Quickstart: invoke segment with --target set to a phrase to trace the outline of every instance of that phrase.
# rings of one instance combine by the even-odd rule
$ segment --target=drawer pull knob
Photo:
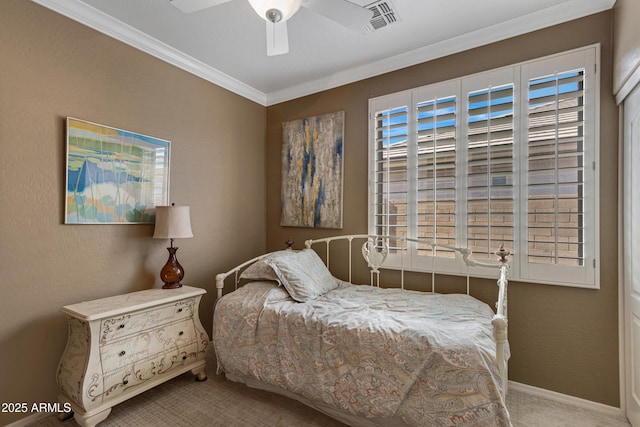
[[[184,334],[183,330],[182,332],[181,330],[178,335],[181,336]]]
[[[120,324],[119,327],[121,329],[125,328],[125,324]]]
[[[185,354],[182,358],[182,360],[186,360],[187,358],[187,357]]]
[[[124,356],[126,353],[124,350],[120,352],[119,355],[120,356]]]
[[[123,383],[123,385],[127,385],[128,384],[128,380],[124,380]]]
[[[177,311],[179,312],[177,313],[180,313],[184,310],[181,308],[180,307]]]

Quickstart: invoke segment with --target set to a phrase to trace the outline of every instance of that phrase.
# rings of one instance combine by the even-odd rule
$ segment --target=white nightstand
[[[61,359],[57,374],[57,382],[61,392],[59,398],[62,403],[70,403],[77,422],[84,427],[94,426],[108,416],[113,406],[189,370],[200,380],[206,380],[205,363],[205,353],[209,339],[199,319],[198,310],[200,299],[207,292],[203,289],[185,286],[175,289],[153,289],[65,306],[61,309],[68,317],[69,333],[67,345]]]

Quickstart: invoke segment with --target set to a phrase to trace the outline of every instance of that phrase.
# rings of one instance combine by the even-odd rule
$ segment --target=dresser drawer
[[[173,349],[180,348],[197,341],[195,326],[192,319],[185,319],[181,321],[159,326],[102,346],[100,350],[103,373],[107,373],[133,363],[147,359],[152,356]]]
[[[198,343],[192,343],[184,347],[157,354],[146,360],[139,361],[106,375],[103,382],[104,398],[110,398],[143,384],[176,368],[193,362],[197,359],[198,347]],[[98,398],[101,396],[92,396]]]
[[[161,306],[145,311],[117,316],[103,320],[101,325],[100,344],[103,345],[131,334],[135,334],[145,330],[168,322],[192,317],[194,313],[195,298],[191,298]]]

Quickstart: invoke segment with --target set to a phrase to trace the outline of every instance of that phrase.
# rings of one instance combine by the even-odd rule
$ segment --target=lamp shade
[[[190,221],[190,206],[156,206],[156,216],[154,233],[153,238],[163,239],[174,238],[189,238],[193,237]]]

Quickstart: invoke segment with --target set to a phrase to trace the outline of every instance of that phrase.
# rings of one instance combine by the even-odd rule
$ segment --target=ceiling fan
[[[284,54],[289,51],[286,21],[297,12],[301,6],[312,10],[346,27],[363,32],[373,15],[373,11],[344,0],[248,0],[250,4],[257,14],[266,21],[267,47],[267,56]],[[173,6],[185,13],[191,13],[228,2],[233,0],[169,0]]]

